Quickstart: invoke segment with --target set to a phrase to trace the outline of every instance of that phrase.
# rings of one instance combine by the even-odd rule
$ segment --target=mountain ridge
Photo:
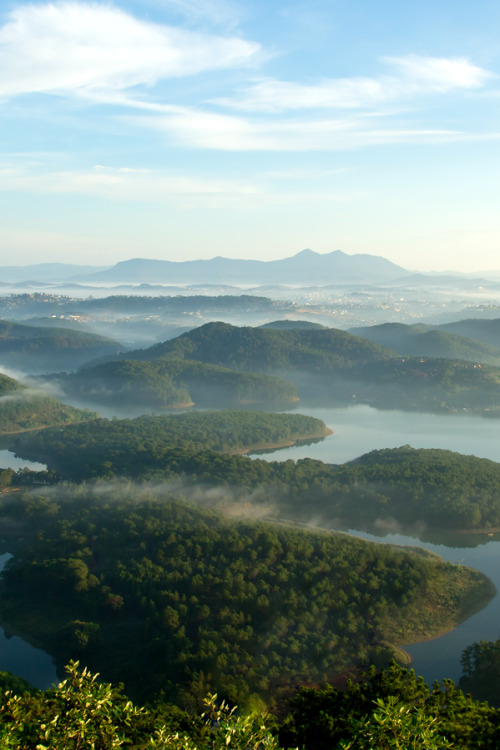
[[[110,269],[78,278],[87,281],[122,282],[126,281],[145,282],[192,283],[198,280],[208,283],[212,282],[239,283],[249,284],[276,281],[283,283],[303,283],[308,281],[324,283],[329,280],[352,281],[364,281],[368,280],[389,281],[409,273],[405,270],[382,257],[365,254],[347,255],[338,249],[323,255],[307,249],[287,258],[267,261],[248,259],[236,259],[217,256],[211,259],[175,261],[135,258],[118,263]]]

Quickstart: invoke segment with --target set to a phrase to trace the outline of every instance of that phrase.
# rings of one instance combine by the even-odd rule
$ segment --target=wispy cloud
[[[0,191],[30,193],[44,195],[70,194],[90,196],[112,201],[172,205],[179,209],[189,209],[195,207],[245,209],[262,205],[289,205],[320,201],[333,202],[359,201],[361,191],[343,190],[340,184],[333,185],[317,190],[303,189],[303,182],[308,173],[301,170],[278,173],[260,173],[246,180],[214,178],[203,178],[192,175],[174,175],[158,170],[127,168],[114,168],[98,165],[89,170],[56,171],[39,164],[28,164],[23,167],[0,163]],[[288,188],[286,192],[269,190],[269,181],[273,179],[287,179]],[[11,233],[3,234],[0,228],[0,243],[5,238],[7,245],[28,239],[30,233],[22,232],[18,238],[13,238]],[[67,242],[67,238],[47,234],[49,244]],[[332,176],[343,170],[325,170],[321,173],[324,178]],[[310,172],[308,176],[312,179],[319,174]]]
[[[318,151],[345,150],[362,147],[393,144],[431,144],[486,140],[496,140],[500,137],[498,132],[488,133],[473,133],[450,129],[414,127],[402,121],[383,127],[373,126],[380,119],[362,115],[349,117],[307,119],[269,118],[247,118],[188,108],[177,108],[167,116],[139,116],[132,118],[139,125],[159,130],[181,146],[228,151]]]
[[[315,108],[321,109],[370,107],[381,103],[424,93],[446,93],[458,90],[478,89],[494,77],[492,73],[461,58],[440,58],[409,55],[396,58],[387,57],[383,60],[395,69],[394,74],[378,77],[360,77],[327,79],[315,84],[308,85],[271,79],[265,79],[243,89],[234,97],[217,98],[214,102],[224,106],[247,111],[275,112]]]
[[[56,193],[90,195],[113,200],[118,200],[160,203],[174,198],[179,201],[186,199],[195,199],[200,201],[215,200],[233,203],[243,196],[252,197],[259,193],[258,187],[250,182],[214,178],[204,179],[200,177],[185,175],[173,175],[157,170],[124,168],[114,168],[98,165],[89,170],[62,171],[36,170],[29,168],[22,169],[15,165],[0,165],[0,190],[30,192],[43,194]]]
[[[60,2],[41,5],[25,5],[11,11],[6,24],[0,28],[0,95],[4,98],[24,93],[35,92],[61,93],[100,90],[121,90],[142,84],[151,85],[163,78],[187,76],[206,71],[250,64],[259,53],[259,45],[237,37],[223,37],[142,21],[110,5],[78,2]]]
[[[68,1],[17,6],[0,29],[0,99],[28,93],[51,93],[105,105],[136,110],[127,117],[120,113],[121,123],[159,131],[177,146],[226,151],[304,151],[339,150],[396,143],[442,143],[498,137],[496,133],[484,135],[437,127],[434,121],[413,121],[394,112],[396,107],[418,107],[417,98],[425,96],[460,95],[483,91],[494,74],[464,58],[426,57],[414,55],[382,58],[389,74],[376,77],[329,78],[310,84],[266,78],[241,88],[233,94],[183,107],[163,95],[154,85],[163,80],[236,67],[250,68],[265,59],[260,44],[235,36],[220,36],[141,20],[108,3]],[[67,183],[69,192],[114,193],[120,197],[145,195],[154,202],[156,194],[230,195],[235,186],[220,181],[106,171],[100,173],[90,170],[86,173],[61,172],[48,174],[46,192]],[[229,14],[230,4],[222,4],[219,17],[215,0],[166,0],[167,6],[187,15],[216,19]],[[37,190],[37,176],[14,173],[11,189]],[[244,184],[237,184],[236,194],[251,193]]]

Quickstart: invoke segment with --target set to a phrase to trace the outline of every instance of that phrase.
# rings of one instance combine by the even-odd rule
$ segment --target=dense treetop
[[[277,372],[283,370],[305,370],[315,372],[334,367],[342,367],[369,362],[391,355],[391,351],[341,330],[325,328],[275,330],[271,328],[238,327],[224,323],[207,323],[174,339],[128,355],[143,359],[155,359],[174,356],[254,372]]]
[[[236,452],[255,447],[293,442],[299,439],[324,437],[329,431],[321,420],[299,414],[277,414],[236,410],[222,410],[205,412],[191,411],[181,414],[157,416],[144,416],[134,419],[116,420],[99,419],[76,425],[69,425],[63,429],[48,430],[16,439],[16,449],[24,454],[31,452],[51,457],[60,471],[70,478],[99,476],[106,470],[130,476],[141,476],[145,473],[165,470],[165,476],[170,474],[169,466],[172,450],[185,451],[188,456],[214,451]]]
[[[500,526],[500,463],[437,449],[414,449],[409,446],[373,452],[349,464],[335,465],[309,459],[269,462],[213,451],[234,452],[252,446],[287,442],[306,437],[319,437],[328,433],[321,420],[296,414],[266,414],[258,412],[222,411],[189,413],[167,417],[143,417],[133,420],[98,420],[24,435],[13,440],[13,447],[20,457],[44,462],[51,468],[72,479],[119,476],[164,479],[180,476],[191,484],[231,487],[237,496],[253,493],[253,503],[271,494],[276,511],[284,518],[295,518],[307,523],[313,516],[318,516],[325,522],[365,528],[396,521],[420,534],[426,526],[444,529],[474,529]]]
[[[174,497],[162,487],[136,486],[124,482],[90,486],[61,486],[4,498],[0,515],[15,532],[14,553],[3,574],[2,611],[6,622],[35,638],[62,662],[75,657],[113,681],[122,681],[135,697],[159,695],[192,707],[210,690],[237,702],[251,702],[256,696],[272,702],[296,684],[322,681],[359,666],[388,661],[396,644],[411,642],[449,628],[492,595],[491,585],[482,574],[444,562],[435,556],[330,533],[315,532],[243,520],[232,520]]]
[[[227,406],[249,403],[284,402],[297,399],[297,388],[290,382],[274,376],[251,373],[240,373],[228,368],[180,359],[141,361],[124,359],[86,367],[70,375],[59,374],[51,378],[68,394],[105,403],[117,403],[123,406],[127,401],[134,405],[141,404],[145,407],[153,408],[195,404],[202,407]]]
[[[460,686],[465,692],[470,693],[477,699],[485,700],[498,707],[500,706],[500,639],[493,641],[483,641],[472,644],[463,651],[462,660],[463,675],[460,680]]]

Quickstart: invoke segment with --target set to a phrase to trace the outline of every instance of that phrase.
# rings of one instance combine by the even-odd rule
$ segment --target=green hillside
[[[201,407],[232,406],[292,401],[297,400],[297,391],[293,384],[281,378],[253,373],[242,373],[215,365],[209,365],[199,362],[173,359],[147,361],[119,360],[84,368],[73,374],[54,377],[55,382],[68,394],[102,403],[123,405],[128,402],[150,408],[182,406],[194,404]]]
[[[281,462],[266,462],[232,454],[250,447],[276,443],[286,444],[302,438],[318,438],[329,434],[326,426],[319,420],[301,415],[232,411],[191,413],[168,417],[143,417],[133,420],[98,420],[21,436],[12,441],[12,448],[23,458],[41,461],[68,479],[79,480],[110,476],[161,480],[181,478],[186,482],[186,491],[198,486],[229,488],[232,501],[238,502],[252,496],[252,503],[269,507],[282,520],[294,519],[306,524],[316,517],[336,528],[370,528],[386,519],[394,519],[412,533],[422,533],[422,522],[430,528],[452,530],[500,528],[500,463],[437,449],[419,450],[408,447],[373,452],[350,464],[336,465],[310,459]]]
[[[26,325],[5,320],[0,320],[0,352],[23,351],[34,352],[45,347],[60,348],[74,348],[104,346],[120,346],[119,342],[96,334],[80,331],[73,328],[60,327],[48,328],[44,326],[38,326]]]
[[[326,329],[327,327],[321,324],[304,320],[296,320],[286,319],[284,320],[278,320],[267,323],[258,327],[263,329],[284,330],[296,329],[309,330]]]
[[[500,347],[500,318],[492,319],[473,318],[440,325],[439,329],[445,331],[467,337],[480,342],[496,347]]]
[[[0,399],[0,434],[11,434],[46,427],[71,423],[96,418],[96,414],[92,412],[75,408],[61,402],[57,399],[40,392],[25,388],[18,397],[12,396],[4,400]]]
[[[126,354],[128,358],[151,360],[166,357],[175,357],[228,367],[235,370],[262,373],[278,373],[300,371],[316,373],[335,368],[344,368],[362,364],[393,355],[390,350],[337,329],[305,329],[275,330],[267,328],[238,327],[223,323],[209,323],[173,339],[146,349]]]
[[[4,365],[19,368],[28,372],[53,371],[59,369],[74,369],[95,357],[112,355],[123,350],[123,346],[117,341],[95,334],[67,328],[50,328],[43,326],[34,326],[0,320],[0,355]]]
[[[368,327],[352,328],[351,332],[366,339],[392,349],[401,355],[456,359],[496,365],[500,365],[500,338],[497,339],[498,345],[494,346],[452,332],[441,327],[419,325],[407,325],[396,323],[389,323]]]
[[[0,398],[14,393],[17,391],[22,390],[24,386],[14,379],[4,374],[0,373]]]
[[[417,357],[401,357],[380,361],[352,370],[350,379],[344,383],[345,392],[355,394],[359,401],[371,403],[380,408],[397,408],[415,410],[464,412],[464,410],[482,413],[491,416],[500,416],[500,367],[458,360]]]
[[[240,452],[254,448],[292,443],[298,440],[324,437],[331,433],[321,420],[298,414],[277,414],[237,410],[190,412],[182,414],[158,416],[144,416],[134,419],[114,420],[100,419],[76,425],[69,425],[63,430],[45,430],[46,435],[28,435],[16,438],[14,448],[25,459],[28,453],[50,457],[48,462],[69,479],[84,479],[108,473],[138,477],[154,472],[164,472],[165,478],[175,472],[176,465],[180,474],[189,473],[186,465],[172,461],[174,451],[178,449],[185,452],[185,459],[189,461],[199,453],[202,462],[206,460],[205,471],[210,472],[210,462],[205,454],[209,451]],[[217,454],[209,453],[214,459]]]
[[[439,412],[470,410],[493,416],[500,414],[500,367],[460,358],[453,358],[401,355],[396,357],[393,350],[349,333],[335,329],[277,329],[238,327],[223,323],[209,323],[173,339],[143,350],[128,352],[125,359],[141,361],[195,361],[237,371],[281,376],[294,383],[301,402],[316,405],[340,405],[348,403],[368,403],[380,408],[393,408]],[[429,348],[440,350],[449,335],[431,331],[417,334],[428,338]],[[406,335],[412,327],[398,325],[389,329]],[[465,354],[465,339],[458,339],[461,354]],[[457,338],[451,337],[454,351],[458,350]],[[198,370],[202,379],[210,373]],[[478,345],[471,343],[476,354]]]
[[[291,693],[295,685],[322,682],[351,670],[389,661],[395,646],[446,631],[491,597],[492,585],[483,575],[463,567],[447,564],[436,556],[363,541],[345,535],[284,528],[277,525],[231,520],[178,499],[167,492],[125,483],[99,487],[63,487],[47,496],[25,494],[16,504],[5,502],[1,508],[1,518],[16,520],[15,555],[2,576],[2,616],[12,629],[31,636],[62,663],[73,657],[114,682],[124,682],[127,693],[142,700],[156,696],[188,706],[196,706],[209,691],[244,705],[260,700],[270,704]]]
[[[39,428],[81,421],[96,417],[97,415],[86,410],[77,409],[67,405],[38,389],[27,386],[7,376],[0,374],[0,434],[11,434]]]

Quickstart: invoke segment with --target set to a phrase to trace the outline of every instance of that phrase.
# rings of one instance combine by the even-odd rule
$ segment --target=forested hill
[[[204,464],[204,473],[210,474],[210,463],[206,455],[206,451],[239,452],[250,449],[292,443],[300,439],[320,438],[332,433],[321,420],[299,414],[280,414],[235,410],[201,411],[194,411],[176,415],[142,416],[135,419],[113,420],[99,419],[76,425],[69,425],[63,430],[46,430],[42,433],[21,436],[12,440],[16,450],[26,457],[28,453],[50,456],[49,463],[57,465],[57,469],[68,479],[86,479],[108,474],[143,477],[157,471],[165,478],[175,475],[176,466],[181,474],[188,471],[187,464],[172,460],[176,450],[189,462],[197,453]],[[215,461],[218,454],[209,453]]]
[[[4,366],[16,367],[28,372],[54,371],[60,369],[75,369],[92,358],[111,355],[125,349],[120,343],[111,339],[88,332],[77,331],[72,328],[51,328],[27,325],[0,320],[0,355]]]
[[[396,355],[391,349],[341,330],[329,328],[283,329],[240,327],[218,322],[204,325],[170,340],[143,350],[137,350],[121,355],[121,359],[145,361],[174,360],[197,361],[242,372],[279,375],[293,382],[302,402],[326,405],[336,405],[348,403],[368,403],[381,408],[394,408],[440,412],[471,410],[493,416],[500,413],[500,367],[454,358]]]
[[[66,394],[77,397],[81,400],[88,399],[99,403],[123,405],[127,403],[146,408],[159,408],[194,405],[209,408],[255,404],[284,403],[298,400],[296,387],[290,382],[275,376],[253,373],[245,373],[214,365],[177,358],[147,361],[127,360],[117,360],[83,368],[76,373],[55,375],[51,378]]]
[[[472,318],[444,324],[440,325],[439,329],[445,331],[467,337],[477,341],[497,347],[500,345],[500,318],[492,319],[488,319]]]
[[[268,328],[238,327],[224,323],[209,323],[173,339],[146,349],[127,353],[127,359],[153,360],[165,357],[176,357],[229,367],[237,370],[266,373],[295,370],[319,373],[332,368],[345,368],[393,356],[395,352],[338,329],[299,329],[279,330]]]
[[[19,382],[12,378],[4,374],[0,373],[0,398],[13,393],[17,391],[22,391],[23,387]]]
[[[7,499],[0,505],[0,518],[16,529],[15,555],[2,576],[2,616],[22,632],[32,634],[60,663],[76,657],[106,678],[125,683],[127,692],[140,699],[159,697],[193,707],[210,691],[237,703],[270,702],[290,693],[297,684],[325,681],[354,668],[389,660],[394,646],[431,636],[454,625],[492,596],[492,585],[484,575],[461,566],[446,564],[435,555],[367,542],[347,536],[285,528],[276,525],[224,519],[211,511],[183,502],[162,489],[141,488],[127,482],[93,486],[69,486],[23,495],[14,504]]]
[[[314,518],[334,527],[366,528],[396,521],[415,534],[421,534],[427,527],[441,529],[461,529],[490,528],[500,526],[500,463],[440,450],[418,450],[408,447],[374,452],[350,464],[336,465],[308,459],[278,463],[225,454],[250,446],[272,442],[289,442],[302,437],[319,437],[328,433],[322,421],[300,415],[235,412],[197,412],[171,417],[142,417],[135,420],[99,420],[20,436],[11,442],[16,453],[23,458],[41,461],[68,479],[78,480],[102,477],[123,477],[161,480],[182,479],[188,489],[197,485],[228,489],[235,501],[252,497],[252,502],[268,504],[271,496],[274,511],[283,519],[294,519],[306,524]]]
[[[500,346],[495,346],[444,330],[437,326],[413,325],[408,325],[397,323],[388,323],[384,324],[366,327],[351,328],[350,332],[371,341],[392,349],[402,355],[434,357],[465,360],[496,365],[500,365]]]
[[[0,434],[16,433],[37,428],[70,423],[95,418],[96,414],[87,410],[76,409],[63,403],[56,398],[49,396],[42,391],[25,385],[10,377],[0,374]]]

